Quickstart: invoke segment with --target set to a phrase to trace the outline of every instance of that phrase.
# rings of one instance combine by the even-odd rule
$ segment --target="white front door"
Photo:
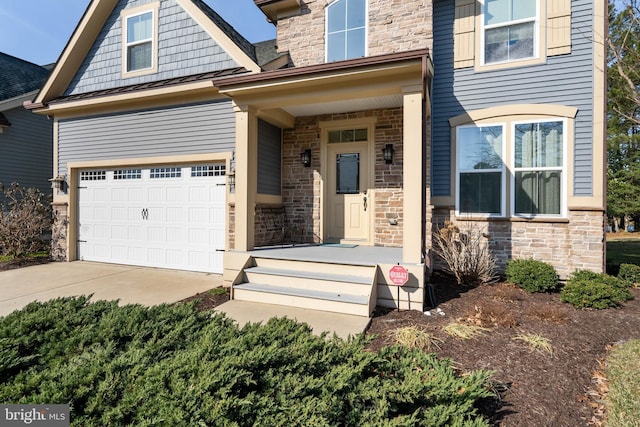
[[[328,177],[326,193],[328,206],[326,210],[328,216],[326,241],[351,242],[368,243],[370,239],[370,225],[372,208],[369,190],[369,152],[368,143],[354,143],[332,144],[328,145]]]
[[[82,260],[208,272],[222,273],[222,256],[225,244],[225,164],[207,165],[175,165],[147,168],[97,169],[80,171],[78,201],[79,220],[78,257]]]

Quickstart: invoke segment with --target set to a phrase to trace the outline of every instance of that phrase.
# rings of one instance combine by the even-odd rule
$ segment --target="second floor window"
[[[536,56],[538,7],[538,0],[485,0],[483,11],[484,39],[483,43],[484,55],[483,62],[487,64],[513,61],[521,59],[532,58]]]
[[[153,11],[147,12],[132,16],[127,18],[126,36],[127,52],[126,50],[127,60],[127,72],[149,69],[153,67]]]
[[[364,57],[366,54],[366,8],[367,10],[366,0],[336,0],[327,7],[326,18],[326,60],[329,62]]]

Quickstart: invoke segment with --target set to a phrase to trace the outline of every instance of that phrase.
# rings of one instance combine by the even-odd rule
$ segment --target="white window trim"
[[[455,128],[456,136],[456,147],[455,182],[456,186],[455,191],[455,215],[474,218],[502,218],[506,216],[506,195],[507,173],[507,166],[505,160],[507,157],[507,145],[509,144],[507,132],[508,127],[506,122],[495,122],[493,123],[471,124],[458,126]],[[498,169],[483,169],[482,171],[501,171],[501,190],[500,213],[482,213],[460,212],[460,173],[469,172],[474,171],[461,170],[459,166],[461,150],[459,148],[460,144],[459,129],[470,128],[495,127],[499,125],[502,129],[502,148],[501,152],[502,164],[502,168]]]
[[[121,59],[122,65],[122,78],[130,78],[150,74],[154,74],[158,72],[158,30],[159,2],[155,2],[132,8],[124,9],[121,13],[122,37],[121,36],[122,50],[122,55]],[[128,28],[128,20],[133,17],[141,15],[150,12],[152,13],[152,28],[151,49],[152,53],[151,58],[151,67],[143,69],[128,71],[128,48],[130,45],[127,40]],[[149,40],[135,42],[135,44],[147,43]]]
[[[536,218],[567,218],[567,212],[568,171],[567,147],[568,145],[568,120],[565,118],[546,118],[544,119],[537,119],[517,121],[512,121],[510,128],[510,143],[511,152],[510,165],[511,169],[510,178],[510,212],[512,217],[529,219]],[[558,167],[519,168],[515,168],[515,127],[520,124],[543,123],[549,123],[552,122],[562,122],[563,126],[562,153],[562,162],[561,171],[562,175],[560,201],[561,199],[560,210],[560,214],[515,214],[515,172],[523,170],[534,170],[538,171],[547,170],[558,170]]]
[[[498,28],[532,21],[532,19],[524,19],[509,21],[509,24],[501,24],[485,25],[485,21],[484,17],[485,11],[485,4],[486,0],[479,0],[481,7],[481,12],[478,18],[478,22],[480,30],[479,45],[479,54],[478,69],[504,68],[505,66],[516,65],[528,65],[532,63],[537,63],[546,60],[546,56],[542,53],[541,48],[544,44],[541,38],[542,36],[540,25],[542,18],[541,0],[536,0],[536,16],[534,20],[534,45],[533,49],[534,55],[531,57],[486,63],[485,60],[485,31],[488,29]]]
[[[329,46],[328,40],[329,36],[329,31],[328,27],[329,21],[328,13],[330,7],[339,1],[343,0],[335,0],[325,6],[325,35],[324,39],[325,43],[325,63],[328,62]],[[368,57],[368,43],[369,35],[368,37],[369,21],[369,1],[365,0],[365,22],[364,27],[365,31],[364,48],[364,57]],[[354,58],[346,58],[349,59],[356,59]]]

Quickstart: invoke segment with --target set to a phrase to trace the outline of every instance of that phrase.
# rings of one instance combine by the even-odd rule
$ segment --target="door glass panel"
[[[357,194],[360,192],[359,187],[359,177],[360,157],[360,153],[353,153],[351,154],[338,154],[336,157],[336,166],[337,170],[336,175],[336,194]]]

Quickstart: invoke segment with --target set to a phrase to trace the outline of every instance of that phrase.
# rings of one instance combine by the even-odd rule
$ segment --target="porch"
[[[215,81],[220,93],[233,98],[236,117],[236,147],[233,172],[233,190],[229,195],[229,234],[224,260],[225,280],[233,289],[232,298],[344,313],[369,317],[377,305],[416,309],[422,309],[425,267],[429,262],[427,245],[430,221],[428,167],[430,163],[428,118],[430,114],[428,78],[433,72],[427,49],[305,67],[285,69]],[[388,279],[389,267],[400,263],[410,272],[410,279],[397,298],[397,289]],[[255,249],[259,247],[288,241],[306,244],[288,248]]]
[[[402,262],[402,248],[334,244],[316,245],[307,244],[299,246],[261,248],[250,251],[225,251],[225,285],[232,288],[232,299],[351,315],[369,317],[377,306],[418,310],[422,310],[424,298],[425,264],[403,264],[409,273],[409,281],[399,289],[389,278],[389,269]]]

